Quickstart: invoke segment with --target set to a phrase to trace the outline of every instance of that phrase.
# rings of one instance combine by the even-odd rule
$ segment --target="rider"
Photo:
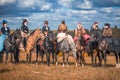
[[[3,27],[1,27],[1,33],[8,36],[10,33],[10,29],[7,25],[7,20],[3,20],[3,24],[2,22]]]
[[[92,26],[91,33],[90,31],[92,40],[98,41],[99,42],[101,40],[102,36],[100,29],[98,27],[98,22],[94,22],[94,24]]]
[[[50,27],[48,25],[48,21],[46,21],[48,20],[44,21],[44,26],[42,27],[42,31],[46,37],[50,31]]]
[[[112,30],[109,23],[105,23],[103,32],[103,36],[110,44],[112,42],[111,37],[112,39]]]
[[[2,23],[1,31],[2,35],[0,36],[0,40],[1,46],[0,47],[0,51],[2,51],[2,54],[1,52],[0,56],[0,62],[3,62],[3,52],[2,49],[3,51],[3,45],[5,38],[9,36],[10,32],[10,29],[7,25],[7,20],[3,20]]]
[[[79,36],[83,36],[83,37],[87,44],[87,41],[90,37],[86,32],[84,28],[80,22],[79,24],[78,22],[77,27],[74,32],[75,36],[74,37],[74,42],[76,42],[76,40],[77,40]]]
[[[23,46],[25,50],[26,44],[26,39],[29,34],[28,24],[28,20],[27,19],[23,19],[22,25],[21,28],[21,34],[23,38]]]
[[[76,58],[76,47],[74,42],[72,36],[68,34],[67,25],[66,26],[65,21],[64,19],[58,27],[58,32],[59,34],[57,36],[57,41],[58,43],[62,41],[62,40],[66,38],[68,42],[68,43],[70,46],[70,48],[73,52],[74,57]]]

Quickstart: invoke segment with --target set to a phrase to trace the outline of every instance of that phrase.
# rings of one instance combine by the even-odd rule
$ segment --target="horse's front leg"
[[[36,66],[38,63],[38,55],[39,51],[37,49],[36,51]]]
[[[103,51],[104,59],[104,67],[106,67],[106,50]]]
[[[30,63],[28,62],[29,56],[28,52],[26,55],[26,60],[27,64]]]
[[[3,51],[1,51],[0,54],[0,63],[4,62],[3,61]]]
[[[65,60],[67,67],[68,65],[68,63],[69,53],[68,51],[65,55]]]
[[[102,53],[103,55],[102,51],[99,51],[98,57],[99,61],[99,68],[102,64]]]
[[[29,59],[29,63],[31,63],[32,54],[30,50]]]
[[[77,50],[76,55],[76,68],[78,66],[79,62],[79,52]]]
[[[54,51],[52,51],[52,62],[54,65],[54,55],[55,57]]]
[[[65,54],[66,53],[62,52],[63,58],[63,68],[65,65]]]
[[[56,65],[58,65],[58,51],[55,52],[55,57]]]
[[[50,52],[49,54],[46,50],[46,53],[47,65],[50,66]]]
[[[8,62],[8,51],[6,51],[6,59],[5,64],[9,63]]]

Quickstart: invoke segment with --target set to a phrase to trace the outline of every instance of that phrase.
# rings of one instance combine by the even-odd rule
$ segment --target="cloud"
[[[0,0],[0,4],[2,7],[2,5],[14,3],[16,0]]]
[[[82,4],[78,5],[78,8],[88,9],[92,7],[92,1],[90,0],[84,0],[84,2]]]
[[[74,0],[58,0],[58,4],[59,4],[65,7],[71,7],[72,2],[71,4],[71,2]]]

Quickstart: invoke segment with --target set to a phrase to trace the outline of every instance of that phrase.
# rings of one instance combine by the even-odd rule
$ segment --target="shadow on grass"
[[[13,70],[7,69],[1,69],[0,72],[1,73],[11,72]]]

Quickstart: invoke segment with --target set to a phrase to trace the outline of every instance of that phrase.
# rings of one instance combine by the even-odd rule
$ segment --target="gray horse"
[[[65,38],[60,40],[62,41],[57,40],[60,41],[58,43],[58,47],[59,51],[57,52],[61,51],[62,52],[63,62],[63,68],[66,62],[66,65],[68,65],[68,61],[70,50],[72,52],[75,58],[76,58],[76,47],[73,41],[72,36],[68,35],[64,37]],[[57,56],[57,54],[55,58],[56,62],[56,66],[58,63]],[[64,34],[65,33],[59,33],[58,36],[59,34],[62,35],[63,38]]]

